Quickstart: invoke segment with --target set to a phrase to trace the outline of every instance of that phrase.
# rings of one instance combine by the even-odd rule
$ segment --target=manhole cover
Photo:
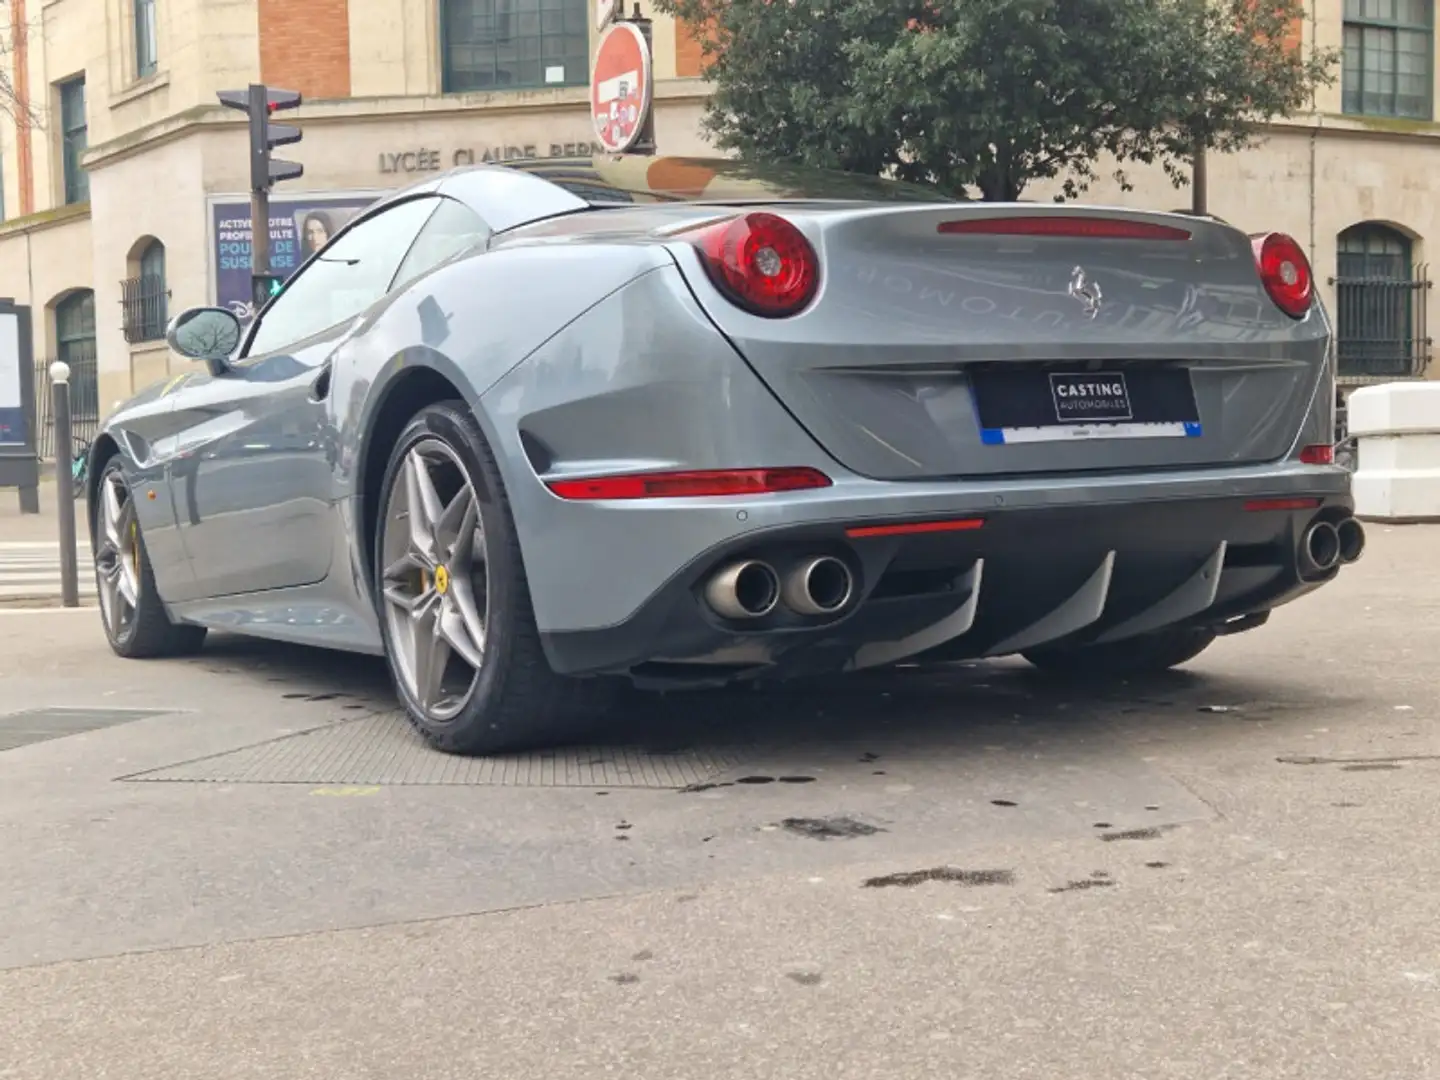
[[[103,729],[143,719],[164,715],[171,710],[68,707],[58,707],[30,710],[0,716],[0,751],[6,751],[37,743]]]
[[[750,745],[651,750],[639,747],[606,746],[570,747],[546,752],[486,758],[463,758],[433,751],[413,732],[400,713],[387,713],[320,728],[230,752],[121,778],[144,782],[198,782],[271,784],[500,786],[521,787],[683,788],[735,768],[755,755]]]

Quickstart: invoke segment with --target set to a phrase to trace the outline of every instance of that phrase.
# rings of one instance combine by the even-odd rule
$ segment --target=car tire
[[[112,651],[130,660],[192,655],[201,649],[208,633],[206,627],[172,622],[156,587],[148,551],[131,505],[131,494],[123,474],[121,459],[114,455],[104,466],[97,484],[94,505],[89,508],[93,558],[102,624]]]
[[[1197,657],[1217,639],[1215,631],[1205,628],[1172,628],[1133,638],[1109,643],[1033,650],[1022,653],[1025,659],[1038,669],[1063,675],[1091,679],[1102,679],[1159,673],[1184,664]]]
[[[555,674],[543,652],[519,543],[499,469],[477,421],[463,402],[451,401],[425,407],[405,428],[392,451],[375,509],[374,592],[391,679],[412,727],[436,750],[459,755],[485,755],[547,747],[579,737],[597,719],[615,688],[609,680],[571,678]],[[471,518],[461,484],[468,486],[478,529],[465,533]],[[410,501],[417,498],[423,511],[418,534],[411,516]],[[428,534],[433,550],[421,551]]]

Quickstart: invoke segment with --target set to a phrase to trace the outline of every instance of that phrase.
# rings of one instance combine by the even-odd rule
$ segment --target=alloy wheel
[[[119,471],[115,469],[104,476],[99,487],[100,503],[95,556],[99,600],[103,619],[112,639],[123,640],[133,624],[139,600],[141,573],[138,523],[130,496]]]
[[[411,700],[432,722],[445,723],[459,714],[474,693],[486,656],[489,584],[486,539],[475,489],[454,450],[438,439],[424,439],[406,453],[385,507],[381,545],[383,603],[394,667]]]

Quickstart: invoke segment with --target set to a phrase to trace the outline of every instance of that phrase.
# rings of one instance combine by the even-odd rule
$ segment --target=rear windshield
[[[723,159],[619,155],[611,157],[506,162],[507,166],[539,175],[596,206],[687,202],[798,201],[934,202],[941,203],[961,201],[933,187],[860,174],[795,166],[760,164]]]

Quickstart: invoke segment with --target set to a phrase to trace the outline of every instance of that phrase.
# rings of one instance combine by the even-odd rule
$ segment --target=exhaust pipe
[[[1366,534],[1360,522],[1351,516],[1336,524],[1339,548],[1339,561],[1345,564],[1355,563],[1361,556],[1366,546]]]
[[[1337,565],[1341,556],[1341,542],[1336,527],[1325,521],[1319,521],[1310,525],[1302,535],[1299,553],[1300,570],[1307,576],[1326,573]]]
[[[778,576],[769,564],[756,560],[744,560],[729,565],[715,574],[705,587],[704,594],[707,602],[715,612],[725,618],[738,620],[763,617],[773,611],[779,601],[780,587]]]
[[[806,559],[786,578],[782,597],[787,607],[799,614],[809,616],[827,615],[840,611],[850,602],[854,589],[854,580],[849,567],[841,560],[827,555]]]

